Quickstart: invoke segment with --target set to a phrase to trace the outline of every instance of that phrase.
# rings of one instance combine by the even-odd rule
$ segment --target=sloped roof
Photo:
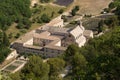
[[[70,31],[70,32],[75,38],[82,34],[83,34],[84,28],[81,28],[83,27],[78,25],[77,27]]]
[[[15,41],[16,42],[20,43],[24,43],[33,38],[33,34],[35,33],[34,29],[33,31],[27,33],[22,36]]]

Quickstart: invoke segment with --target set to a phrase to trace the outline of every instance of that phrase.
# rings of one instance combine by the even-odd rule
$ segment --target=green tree
[[[8,38],[5,32],[3,32],[3,42],[5,46],[9,46],[10,43]]]
[[[0,31],[0,46],[3,45],[3,33],[4,32]]]
[[[20,74],[21,73],[17,72],[14,74],[10,74],[10,76],[11,80],[21,80]]]
[[[63,69],[65,65],[65,61],[62,59],[56,58],[52,58],[48,60],[48,64],[50,65],[50,74],[49,72],[50,76],[52,75],[54,75],[58,76]]]
[[[9,45],[9,40],[5,32],[1,31],[0,32],[0,57],[1,55],[0,59],[0,63],[2,63],[11,51],[10,50],[8,47]]]
[[[19,38],[20,37],[20,33],[17,33],[15,36],[15,38]]]
[[[105,22],[110,28],[114,28],[114,27],[119,25],[119,21],[117,16],[113,16],[105,20]]]
[[[111,2],[109,5],[110,10],[111,9],[115,8],[115,6],[114,2]]]
[[[76,14],[76,10],[74,8],[71,13],[72,16],[75,16]]]
[[[98,24],[98,33],[102,32],[103,30],[104,25],[104,21],[102,19]]]
[[[75,6],[72,10],[71,13],[72,16],[75,16],[77,11],[79,11],[79,6]]]
[[[64,58],[67,62],[71,62],[75,54],[79,52],[79,47],[77,45],[73,44],[69,46],[68,46],[67,50],[65,52],[65,58]]]
[[[16,28],[21,29],[25,28],[24,27],[23,23],[19,22],[16,27]]]
[[[31,11],[29,5],[30,7],[30,0],[11,0],[13,1],[6,0],[2,0],[0,3],[0,10],[1,8],[0,15],[0,25],[2,26],[1,29],[5,30],[9,28],[10,25],[14,22],[19,22],[19,20],[22,20],[20,19],[25,17],[30,18],[31,16]]]
[[[88,65],[91,66],[92,64],[92,69],[88,69],[88,75],[86,76],[86,80],[87,78],[92,79],[97,79],[99,75],[100,80],[101,79],[102,80],[110,79],[108,80],[115,80],[113,79],[117,80],[120,78],[117,76],[120,76],[119,72],[120,68],[119,67],[120,63],[119,58],[113,55],[109,54],[103,54],[98,57],[92,62],[90,62],[92,63]]]
[[[61,14],[65,11],[62,9],[61,9],[57,12],[60,14]]]
[[[67,22],[67,16],[63,15],[61,16],[61,20],[62,18],[64,22]]]
[[[35,80],[48,80],[49,66],[48,64],[43,62],[41,58],[38,56],[34,56],[36,55],[30,57],[28,62],[25,66],[23,70],[21,72],[23,75],[22,80],[30,80],[28,79]]]
[[[42,17],[41,18],[42,22],[47,23],[49,23],[51,19],[50,18],[48,15],[44,14],[40,16]]]
[[[73,66],[72,71],[74,72],[72,72],[74,76],[74,79],[80,80],[78,79],[83,80],[84,80],[86,73],[87,67],[87,63],[88,63],[85,57],[81,54],[78,54],[78,53],[74,55],[72,62],[72,68]]]
[[[77,11],[79,11],[79,6],[77,4],[77,7],[76,5],[74,9]]]

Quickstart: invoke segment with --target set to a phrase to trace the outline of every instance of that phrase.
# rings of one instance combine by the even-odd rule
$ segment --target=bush
[[[10,33],[8,36],[9,40],[10,39],[13,37],[13,33]]]
[[[62,14],[61,19],[63,19],[64,22],[67,22],[68,21],[66,16],[64,14],[63,16]]]
[[[62,9],[61,9],[57,12],[60,14],[61,14],[65,11]]]
[[[109,5],[110,10],[111,9],[115,8],[115,5],[112,1]]]
[[[19,22],[21,23],[17,23],[19,24],[15,27],[18,29],[23,29],[24,27],[23,23]]]
[[[41,16],[41,21],[45,23],[49,23],[51,19],[50,18],[48,15],[44,14]]]
[[[26,30],[25,29],[21,29],[20,32],[22,33],[26,33]]]
[[[79,6],[75,6],[75,8],[73,8],[77,11],[79,11]]]
[[[79,11],[79,6],[75,6],[72,10],[71,13],[72,16],[75,16],[77,11]]]
[[[76,14],[76,10],[74,8],[71,13],[72,16],[75,16]]]
[[[20,33],[17,33],[15,36],[15,38],[19,38],[20,37]]]

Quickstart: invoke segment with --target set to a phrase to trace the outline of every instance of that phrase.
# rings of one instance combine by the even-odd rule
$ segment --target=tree
[[[61,16],[61,20],[62,18],[64,22],[67,22],[67,16],[63,15]]]
[[[50,22],[50,17],[48,15],[44,14],[41,16],[41,18],[42,22],[46,23]]]
[[[0,59],[0,63],[2,63],[11,51],[10,50],[8,47],[9,45],[9,40],[5,32],[1,31],[0,32],[0,57],[1,55]]]
[[[65,11],[62,9],[61,9],[57,12],[60,14],[61,14]]]
[[[72,10],[71,13],[72,16],[75,16],[77,11],[79,11],[79,6],[75,6]]]
[[[15,38],[19,38],[20,37],[20,33],[17,33],[15,36]]]
[[[31,25],[31,23],[28,18],[24,17],[22,20],[22,24],[23,23],[25,27],[23,28],[29,29]]]
[[[77,45],[73,44],[69,46],[68,46],[67,50],[65,52],[65,59],[67,62],[71,62],[75,54],[79,52],[79,47]]]
[[[30,57],[28,62],[25,66],[23,70],[21,72],[23,75],[22,80],[30,80],[28,79],[35,80],[48,80],[49,66],[48,64],[43,62],[41,58],[38,56],[33,55],[33,56]]]
[[[120,66],[119,58],[113,55],[109,54],[103,54],[98,57],[92,62],[90,62],[92,63],[88,65],[93,67],[91,68],[93,69],[88,69],[88,75],[86,76],[86,80],[87,78],[92,79],[97,79],[99,75],[99,77],[100,79],[105,80],[107,79],[112,80],[117,80],[120,78],[117,76],[120,76],[119,72],[120,74],[119,70],[120,72],[119,64]]]
[[[72,16],[75,16],[76,14],[76,10],[74,8],[71,13]]]
[[[10,1],[8,0],[4,0],[0,2],[0,10],[1,8],[0,15],[0,25],[2,26],[1,29],[5,30],[9,28],[10,25],[14,22],[19,22],[19,20],[22,20],[20,19],[25,17],[30,18],[31,16],[31,11],[29,5],[30,7],[30,0],[14,0]],[[29,19],[28,20],[29,22]]]
[[[107,24],[110,28],[114,28],[114,27],[119,25],[119,21],[117,16],[113,16],[105,20],[106,26]]]
[[[77,11],[79,11],[79,6],[77,4],[77,7],[76,5],[74,9]]]
[[[87,63],[88,63],[85,57],[81,54],[78,54],[78,53],[74,55],[72,62],[72,65],[73,69],[72,67],[73,72],[72,72],[74,76],[74,79],[79,79],[80,77],[80,80],[83,80],[85,78],[87,67]]]
[[[5,32],[3,32],[3,42],[5,46],[9,46],[10,43],[8,38]]]
[[[109,5],[110,10],[111,9],[115,8],[115,6],[114,2],[111,2]]]
[[[118,18],[120,18],[120,5],[116,8],[115,13],[117,16],[118,14]],[[119,20],[120,20],[120,19],[119,19]]]
[[[37,22],[39,23],[43,23],[42,22],[41,18],[38,18]]]
[[[3,33],[4,32],[0,31],[0,46],[3,45]]]
[[[16,27],[16,28],[21,29],[25,28],[24,27],[23,23],[19,22]]]
[[[49,72],[50,76],[52,75],[56,76],[54,75],[58,76],[61,71],[62,71],[65,65],[65,61],[61,59],[57,58],[52,58],[48,60],[48,64],[50,65],[50,74]]]
[[[98,33],[102,32],[103,31],[104,21],[102,19],[98,24]]]
[[[20,74],[21,73],[17,72],[14,74],[10,74],[10,76],[11,80],[21,80]]]

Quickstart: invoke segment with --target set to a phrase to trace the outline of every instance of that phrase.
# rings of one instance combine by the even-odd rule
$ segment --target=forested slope
[[[5,32],[5,30],[7,30],[11,24],[15,22],[16,23],[18,23],[18,25],[21,24],[26,28],[29,28],[30,27],[29,24],[30,26],[29,21],[30,23],[29,19],[31,16],[31,11],[29,7],[30,5],[30,0],[0,0],[0,63],[4,61],[7,56],[10,52],[9,45],[9,40]]]
[[[0,63],[2,63],[10,52],[10,49],[8,48],[9,44],[9,41],[7,36],[5,32],[0,31]]]
[[[4,30],[6,30],[13,22],[22,23],[23,23],[22,20],[24,19],[29,20],[27,19],[31,16],[31,12],[29,7],[30,5],[30,0],[0,0],[0,28]]]

